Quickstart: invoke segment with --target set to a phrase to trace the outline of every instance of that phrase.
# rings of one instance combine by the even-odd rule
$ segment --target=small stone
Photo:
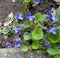
[[[12,52],[12,50],[9,51]]]
[[[33,58],[33,56],[29,57],[32,58]]]
[[[7,53],[4,53],[4,56],[7,56]]]
[[[40,53],[40,51],[37,51],[37,53]]]
[[[31,56],[33,56],[33,53],[31,53]]]
[[[16,0],[12,0],[12,2],[16,2]]]
[[[46,56],[42,57],[45,58],[46,58]]]
[[[49,56],[51,56],[50,53]]]
[[[8,37],[9,36],[4,36],[4,39],[7,39]]]

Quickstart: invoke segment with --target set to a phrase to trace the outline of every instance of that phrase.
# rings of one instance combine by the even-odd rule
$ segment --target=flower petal
[[[28,11],[25,16],[28,20],[29,16],[31,16],[31,12],[29,11]]]
[[[40,2],[40,0],[34,0],[34,4],[39,4]]]
[[[19,20],[23,20],[22,14],[19,13],[15,15],[15,18]]]
[[[29,20],[32,21],[35,19],[35,16],[29,16]]]

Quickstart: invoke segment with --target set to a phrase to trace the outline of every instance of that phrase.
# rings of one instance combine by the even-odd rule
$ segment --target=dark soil
[[[38,12],[46,13],[46,10],[49,9],[50,10],[53,6],[55,9],[58,8],[59,4],[58,6],[57,3],[55,1],[51,0],[41,0],[41,3],[38,5],[34,7],[30,6],[29,8],[27,5],[27,8],[32,12],[30,13],[34,14]],[[31,3],[27,4],[29,5],[30,4],[31,6]]]
[[[13,11],[14,13],[14,14],[18,12],[23,12],[22,1],[23,0],[18,0],[16,1],[18,2],[14,3],[10,0],[0,0],[0,22],[4,23],[5,21],[6,16],[7,17],[9,13]],[[48,9],[51,9],[53,6],[55,9],[58,8],[59,5],[55,4],[57,3],[52,0],[42,0],[40,4],[34,7],[31,6],[31,3],[28,4],[27,7],[31,12],[33,14],[37,13],[38,12],[46,13],[47,8]],[[12,36],[8,36],[7,39],[3,39],[6,38],[2,35],[4,34],[0,34],[0,48],[5,48],[4,42],[5,44],[6,41],[11,42],[12,42],[11,39],[12,39],[14,35],[12,33]],[[3,23],[2,26],[0,26],[1,29],[3,27]]]

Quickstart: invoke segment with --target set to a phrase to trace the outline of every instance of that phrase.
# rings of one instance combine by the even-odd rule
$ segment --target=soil
[[[19,12],[23,12],[22,1],[23,0],[16,0],[18,1],[14,3],[10,0],[0,0],[0,21],[2,24],[2,26],[0,26],[0,29],[3,28],[3,25],[5,21],[5,19],[8,15],[10,12],[14,12],[14,14],[18,13]],[[31,3],[28,4],[27,7],[31,12],[33,14],[37,13],[38,12],[46,13],[47,8],[48,9],[51,9],[53,6],[55,9],[58,8],[59,4],[58,6],[57,3],[52,0],[41,0],[41,3],[38,5],[34,7],[31,6]],[[13,42],[10,40],[14,37],[12,37],[13,35],[12,33],[12,36],[2,36],[4,35],[0,33],[0,48],[5,48],[5,45],[4,45],[6,41],[11,42]]]
[[[41,3],[38,5],[34,7],[30,6],[29,9],[27,5],[27,8],[32,12],[30,13],[34,14],[38,12],[46,13],[47,8],[49,11],[53,6],[55,9],[59,7],[59,6],[55,1],[51,0],[41,0]],[[30,3],[29,3],[30,5],[32,4]]]

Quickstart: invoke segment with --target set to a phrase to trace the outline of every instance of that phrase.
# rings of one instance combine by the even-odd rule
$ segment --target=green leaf
[[[60,32],[56,32],[58,33],[56,34],[49,33],[48,35],[48,39],[53,43],[57,43],[60,39]]]
[[[60,55],[54,55],[54,58],[60,58]]]
[[[20,50],[24,52],[27,52],[28,50],[28,45],[24,43],[21,43]]]
[[[32,36],[34,40],[38,40],[42,39],[43,35],[43,32],[41,28],[37,27],[36,26],[32,32]]]
[[[29,28],[32,24],[33,26],[33,22],[29,21],[25,21],[23,25],[22,24],[22,28],[27,29],[25,28]]]
[[[56,27],[59,31],[60,29],[60,25]]]
[[[50,21],[48,19],[48,15],[44,14],[40,17],[43,18],[39,21],[43,22],[44,21]]]
[[[31,2],[31,0],[24,0],[24,2]]]
[[[17,25],[18,27],[18,21],[16,19],[13,23],[13,27],[14,29]]]
[[[42,13],[36,13],[35,16],[36,17],[34,21],[34,23],[36,23],[41,20],[42,20],[41,16],[42,18]]]
[[[60,18],[60,7],[56,9],[56,17],[58,21]]]
[[[6,19],[7,20],[13,19],[14,15],[13,16],[13,12],[11,12]]]
[[[47,52],[52,55],[54,55],[59,54],[58,50],[54,48],[47,48]]]
[[[9,33],[10,31],[10,29],[6,26],[4,26],[3,30],[2,28],[2,33],[5,35]]]
[[[26,32],[25,32],[23,36],[24,38],[24,40],[30,40],[31,36],[30,33]]]
[[[39,48],[39,44],[38,41],[33,41],[32,45],[32,49],[38,49]]]

